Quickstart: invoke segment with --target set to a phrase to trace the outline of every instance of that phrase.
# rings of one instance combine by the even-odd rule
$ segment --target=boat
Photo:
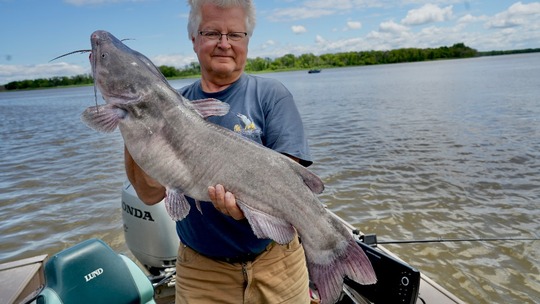
[[[163,203],[149,206],[140,201],[131,185],[127,181],[123,187],[121,200],[122,216],[126,244],[135,258],[136,262],[121,254],[117,253],[101,240],[97,239],[86,240],[49,257],[42,255],[26,259],[0,264],[0,303],[37,303],[41,304],[56,303],[150,303],[165,304],[174,303],[175,273],[175,262],[179,241],[177,236],[174,222],[169,219]],[[414,304],[426,303],[449,304],[463,304],[464,302],[432,280],[382,246],[376,244],[375,238],[363,234],[334,213],[328,211],[345,225],[371,260],[378,278],[377,285],[360,285],[347,279],[344,280],[343,291],[337,304],[401,303]],[[312,290],[313,303],[317,303],[316,290]]]
[[[311,74],[316,73],[320,73],[321,71],[321,69],[312,69],[308,70],[308,73]]]

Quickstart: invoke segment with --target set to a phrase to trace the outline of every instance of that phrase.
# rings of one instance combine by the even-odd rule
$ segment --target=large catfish
[[[258,238],[271,238],[281,245],[290,242],[297,231],[304,247],[310,278],[317,288],[323,303],[334,303],[339,296],[345,275],[361,284],[375,284],[376,277],[369,260],[342,223],[330,214],[315,195],[323,191],[323,183],[317,176],[288,157],[249,140],[229,130],[209,122],[204,118],[211,115],[225,115],[228,110],[228,104],[215,100],[188,101],[172,88],[159,70],[143,55],[129,48],[108,32],[96,31],[91,36],[92,51],[90,56],[95,82],[107,104],[89,108],[82,114],[82,119],[88,126],[99,131],[110,132],[119,127],[126,146],[133,158],[144,171],[167,188],[166,204],[177,221],[183,219],[190,210],[184,194],[200,201],[209,201],[207,186],[221,184],[235,195],[238,204]]]

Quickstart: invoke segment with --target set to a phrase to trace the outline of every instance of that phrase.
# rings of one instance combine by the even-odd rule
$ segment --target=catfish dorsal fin
[[[318,194],[322,193],[324,190],[324,184],[322,180],[315,174],[308,169],[296,163],[295,162],[294,169],[302,178],[304,182],[313,193]]]
[[[230,106],[226,103],[216,99],[212,98],[203,99],[195,100],[191,101],[191,104],[196,111],[204,118],[211,116],[222,116],[226,115],[229,111]]]

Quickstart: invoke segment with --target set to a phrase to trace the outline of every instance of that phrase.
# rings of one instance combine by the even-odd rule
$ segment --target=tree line
[[[450,47],[444,46],[437,48],[404,48],[387,51],[365,51],[324,54],[317,56],[313,54],[304,54],[297,56],[289,54],[274,59],[257,57],[247,59],[245,71],[250,72],[279,71],[301,69],[325,68],[385,64],[424,61],[432,60],[468,58],[480,56],[502,55],[522,53],[540,52],[540,49],[531,49],[507,51],[500,51],[480,52],[461,43],[457,43]],[[70,77],[54,77],[46,79],[42,78],[33,80],[14,81],[4,85],[4,90],[30,89],[93,84],[92,75],[78,75]],[[171,66],[160,66],[159,68],[165,77],[169,78],[190,77],[200,75],[200,65],[194,62],[179,69]]]
[[[40,88],[47,88],[64,86],[83,85],[93,84],[93,78],[89,73],[84,75],[78,75],[70,77],[63,76],[63,77],[40,78],[32,80],[14,81],[4,85],[4,89],[7,90],[35,89]]]

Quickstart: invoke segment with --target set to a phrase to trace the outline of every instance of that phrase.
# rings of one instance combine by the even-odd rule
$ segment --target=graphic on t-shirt
[[[255,135],[259,135],[262,131],[258,128],[256,126],[248,117],[240,113],[235,114],[241,120],[241,124],[236,124],[234,127],[234,131],[243,135],[247,137]],[[242,128],[242,124],[241,126],[242,123],[244,125]]]

